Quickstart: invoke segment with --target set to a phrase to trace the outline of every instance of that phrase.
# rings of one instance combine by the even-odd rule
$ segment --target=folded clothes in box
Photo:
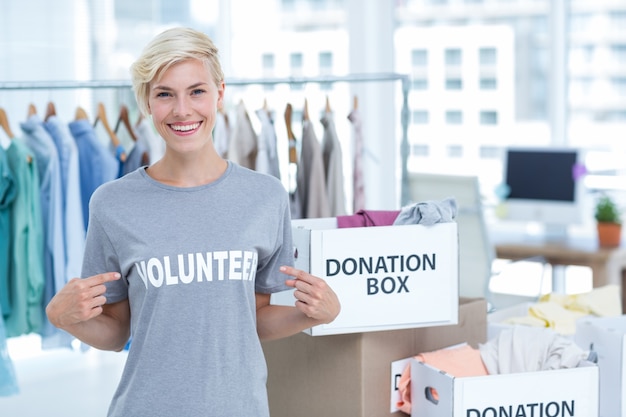
[[[475,348],[467,344],[463,344],[416,355],[414,359],[446,373],[454,378],[510,374],[576,368],[596,359],[592,352],[583,350],[570,339],[562,336],[551,330],[524,326],[515,326],[501,332],[498,336]],[[415,383],[415,376],[411,374],[412,366],[408,363],[397,385],[398,391],[396,406],[398,410],[412,414],[411,385]],[[435,391],[429,391],[431,399],[439,397]]]

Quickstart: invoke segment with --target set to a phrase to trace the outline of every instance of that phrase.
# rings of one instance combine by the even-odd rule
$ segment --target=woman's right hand
[[[54,296],[46,307],[46,313],[50,323],[59,328],[63,329],[67,329],[75,325],[91,319],[100,315],[103,311],[103,306],[106,302],[105,294],[106,290],[105,283],[119,279],[122,276],[117,272],[110,272],[92,276],[84,279],[78,278],[73,278],[59,291]]]

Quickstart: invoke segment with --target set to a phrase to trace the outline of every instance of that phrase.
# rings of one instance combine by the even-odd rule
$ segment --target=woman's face
[[[155,127],[170,149],[175,152],[182,153],[187,153],[196,151],[212,145],[212,131],[215,125],[216,113],[223,102],[224,84],[217,86],[210,73],[203,63],[198,60],[190,59],[171,66],[158,81],[151,83],[148,103]]]

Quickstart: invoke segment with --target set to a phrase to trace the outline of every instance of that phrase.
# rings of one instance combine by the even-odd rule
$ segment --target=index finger
[[[97,285],[103,284],[107,282],[113,281],[118,279],[121,278],[121,274],[118,272],[106,272],[108,273],[104,273],[96,275],[86,278],[86,279],[90,284]]]
[[[280,272],[285,273],[283,274],[289,275],[299,280],[308,281],[306,278],[308,274],[304,271],[290,266],[281,266],[280,268]]]

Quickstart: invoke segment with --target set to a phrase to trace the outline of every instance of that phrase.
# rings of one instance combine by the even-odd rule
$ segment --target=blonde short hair
[[[133,88],[139,109],[145,115],[149,114],[149,107],[148,102],[150,91],[150,84],[154,81],[158,81],[163,73],[173,65],[191,59],[196,59],[204,63],[218,87],[224,80],[224,76],[219,59],[218,50],[210,38],[202,32],[189,28],[178,27],[166,30],[158,35],[146,46],[137,60],[132,64],[130,69]]]

